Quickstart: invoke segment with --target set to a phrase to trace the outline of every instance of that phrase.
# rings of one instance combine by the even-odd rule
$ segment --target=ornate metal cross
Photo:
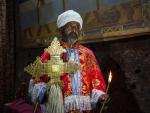
[[[39,56],[33,64],[31,64],[24,69],[27,72],[32,75],[36,75],[37,79],[38,78],[43,74],[47,74],[51,79],[49,83],[47,84],[57,84],[61,83],[60,77],[63,73],[67,73],[71,74],[77,71],[80,67],[80,65],[78,63],[74,62],[63,62],[62,58],[61,60],[61,54],[66,51],[65,50],[61,45],[60,47],[60,43],[58,39],[56,38],[55,37],[53,41],[52,41],[50,46],[46,49],[44,50],[49,52],[51,56],[50,60],[46,61],[48,62],[43,63],[41,62]]]

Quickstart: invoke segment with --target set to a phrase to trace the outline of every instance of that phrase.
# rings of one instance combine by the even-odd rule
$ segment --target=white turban
[[[74,21],[79,23],[81,28],[82,28],[83,21],[82,18],[79,13],[78,13],[73,10],[70,10],[66,11],[59,15],[57,21],[57,26],[58,28],[62,27],[68,23],[69,22]]]

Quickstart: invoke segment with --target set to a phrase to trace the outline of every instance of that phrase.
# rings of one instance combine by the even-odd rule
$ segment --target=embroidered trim
[[[64,99],[65,101],[65,110],[69,111],[78,109],[82,111],[89,110],[93,109],[91,108],[90,97],[91,96],[84,96],[72,95],[74,96],[69,96]]]
[[[92,104],[97,103],[97,102],[99,98],[102,94],[104,94],[106,93],[100,90],[94,89],[93,88],[92,93],[91,102]]]

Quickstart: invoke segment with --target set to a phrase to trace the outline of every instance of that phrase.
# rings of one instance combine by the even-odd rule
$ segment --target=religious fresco
[[[101,3],[95,0],[93,4],[92,4],[94,8],[89,8],[92,10],[91,11],[87,8],[89,10],[83,10],[83,8],[81,8],[82,4],[80,4],[79,8],[75,9],[77,11],[82,15],[84,21],[83,30],[83,34],[81,38],[80,39],[81,43],[85,43],[98,41],[102,41],[118,39],[123,37],[123,38],[129,35],[133,35],[148,32],[150,32],[149,22],[150,18],[150,2],[146,2],[141,4],[140,0],[136,0],[132,1],[132,0],[130,2],[126,2],[115,5],[108,5],[107,7],[103,7],[100,5],[96,5]],[[57,2],[53,3],[51,0],[51,2],[47,2],[46,6],[42,4],[37,13],[36,11],[35,5],[32,4],[32,8],[34,5],[33,11],[29,6],[26,8],[24,5],[24,10],[21,6],[23,12],[21,17],[27,21],[23,21],[21,25],[22,25],[22,35],[23,47],[27,48],[38,47],[44,47],[48,45],[55,36],[59,36],[57,31],[56,24],[57,15],[59,15],[62,11],[63,13],[63,9],[70,9],[71,5],[74,4],[74,8],[76,7],[75,3],[73,1],[71,2],[64,3],[65,0],[60,1],[56,0]],[[31,18],[32,13],[33,15],[34,9],[36,13],[32,19]],[[91,0],[87,0],[88,3],[91,3]],[[24,17],[27,16],[28,14],[28,20]],[[35,15],[39,12],[39,16]],[[86,7],[87,4],[83,5]],[[55,7],[58,5],[60,7]],[[27,11],[26,9],[27,9],[31,9]],[[26,16],[25,14],[28,12]],[[30,5],[31,7],[31,2]],[[48,7],[51,6],[50,8]],[[53,9],[58,9],[56,10]],[[47,15],[52,15],[50,16]],[[33,21],[32,23],[30,22]]]
[[[108,40],[121,38],[126,36],[131,35],[137,34],[139,33],[150,32],[149,23],[146,25],[144,25],[146,19],[149,20],[150,20],[149,15],[150,15],[149,11],[150,9],[147,8],[148,3],[142,4],[137,0],[138,1],[124,3],[119,5],[103,8],[100,9],[92,12],[90,12],[84,15],[84,30],[86,34],[86,36],[80,41],[85,42],[92,42],[101,40],[102,41]],[[146,18],[142,18],[146,16],[144,15],[147,15]],[[146,4],[146,9],[145,7]]]

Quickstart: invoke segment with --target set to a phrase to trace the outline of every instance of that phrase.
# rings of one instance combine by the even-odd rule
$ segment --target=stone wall
[[[119,40],[110,42],[106,42],[89,44],[88,46],[94,50],[97,58],[100,64],[102,70],[106,79],[108,78],[108,74],[111,69],[113,74],[113,79],[110,88],[110,93],[111,99],[109,105],[108,103],[108,108],[105,113],[142,113],[149,113],[150,109],[149,107],[150,103],[150,76],[149,78],[150,72],[150,45],[150,40],[148,35],[146,36],[147,35],[143,36],[135,37],[129,39]]]
[[[15,77],[14,70],[15,65],[14,48],[14,31],[13,14],[13,1],[9,1],[9,3],[5,0],[1,0],[0,3],[0,113],[3,113],[3,105],[8,102],[13,98],[15,90]]]

